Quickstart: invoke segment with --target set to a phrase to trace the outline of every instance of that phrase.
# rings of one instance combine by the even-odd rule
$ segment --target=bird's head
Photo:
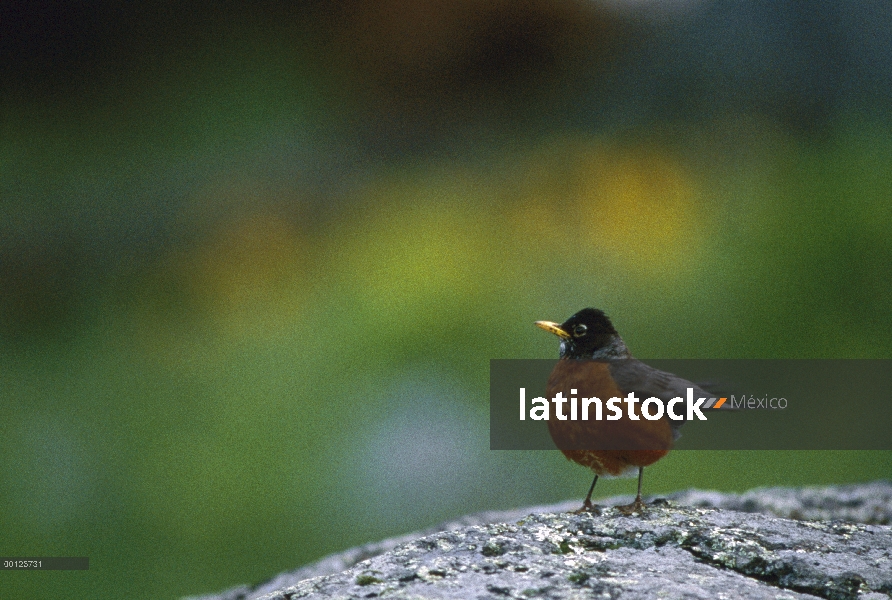
[[[534,323],[539,327],[556,335],[561,338],[560,349],[560,357],[577,359],[584,358],[622,358],[628,356],[628,351],[610,320],[603,311],[593,308],[586,308],[576,313],[561,324],[548,321],[538,321]]]

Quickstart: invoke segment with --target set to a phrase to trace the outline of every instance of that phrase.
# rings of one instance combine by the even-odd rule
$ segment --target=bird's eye
[[[583,324],[578,324],[573,329],[573,333],[574,337],[580,337],[586,334],[587,330],[587,326]]]

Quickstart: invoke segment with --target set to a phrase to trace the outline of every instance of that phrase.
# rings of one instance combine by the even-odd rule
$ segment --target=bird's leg
[[[628,505],[618,506],[617,509],[624,514],[631,515],[629,514],[644,512],[646,507],[642,500],[641,494],[643,475],[643,467],[639,467],[638,483],[637,494],[634,502]]]
[[[599,511],[599,507],[591,502],[591,497],[596,483],[598,479],[598,475],[596,474],[591,485],[583,504],[582,508],[581,508],[574,512],[574,514],[580,514],[586,512],[590,512]]]

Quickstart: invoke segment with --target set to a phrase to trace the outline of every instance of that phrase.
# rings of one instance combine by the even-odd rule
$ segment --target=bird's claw
[[[597,515],[601,515],[601,507],[595,504],[588,500],[586,500],[581,508],[571,512],[574,514],[579,514],[592,513]]]
[[[628,516],[637,513],[641,514],[647,511],[646,506],[639,495],[632,504],[618,506],[616,507],[619,512],[623,514]]]

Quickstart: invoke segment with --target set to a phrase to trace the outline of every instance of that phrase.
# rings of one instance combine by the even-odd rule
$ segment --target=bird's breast
[[[649,420],[642,417],[639,400],[630,413],[639,419],[630,418],[629,404],[624,401],[629,392],[619,388],[611,376],[609,364],[601,361],[564,359],[559,361],[549,379],[546,391],[548,400],[560,393],[567,399],[577,398],[577,420],[571,420],[570,401],[564,403],[562,411],[566,419],[558,419],[554,405],[549,414],[548,426],[552,439],[568,458],[593,470],[597,473],[617,475],[625,471],[631,466],[646,466],[662,458],[672,448],[673,436],[668,419]],[[601,420],[596,419],[596,404],[588,403],[588,420],[582,420],[584,399],[598,398],[601,404]],[[607,408],[611,398],[619,399],[612,404],[621,411],[621,416],[613,421],[606,418],[617,414]]]

